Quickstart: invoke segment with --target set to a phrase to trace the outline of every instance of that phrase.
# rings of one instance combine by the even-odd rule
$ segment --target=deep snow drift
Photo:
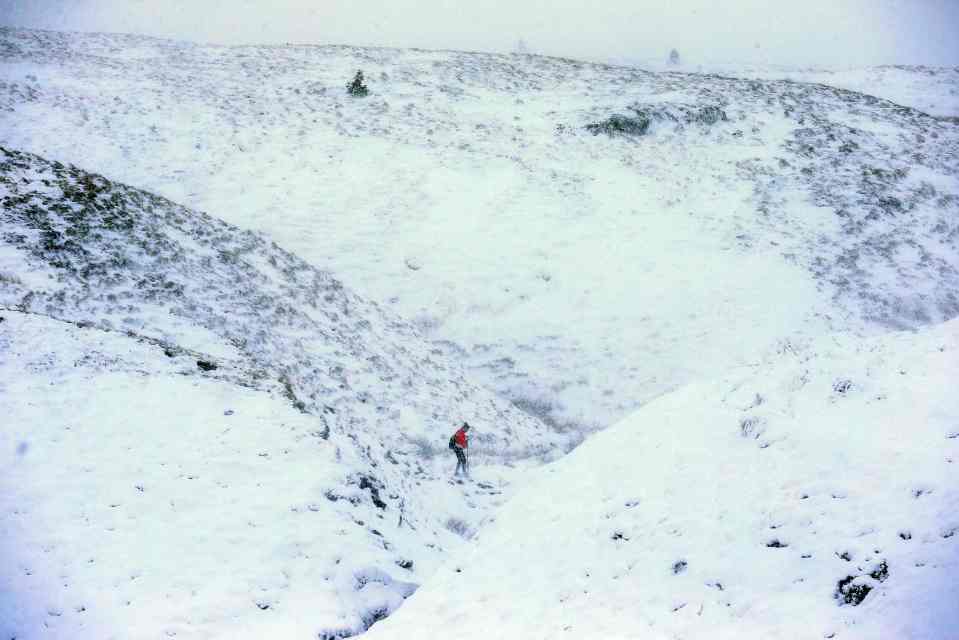
[[[662,392],[746,362],[784,340],[836,330],[917,327],[959,313],[959,126],[870,95],[819,85],[642,70],[531,56],[320,46],[215,47],[121,35],[73,34],[0,29],[0,144],[84,166],[247,228],[259,229],[304,259],[331,270],[349,286],[414,321],[497,390],[549,419],[582,427],[607,426]],[[584,128],[618,113],[651,120],[644,136],[594,136]],[[365,71],[371,95],[352,100],[343,89],[358,68]],[[954,84],[930,84],[930,100],[948,104]],[[719,110],[726,119],[685,119],[706,109]]]
[[[595,436],[564,459],[546,467],[503,508],[469,555],[443,568],[392,617],[368,632],[370,638],[446,637],[467,638],[840,638],[948,639],[959,633],[959,490],[959,404],[954,383],[959,379],[959,320],[917,333],[897,333],[866,342],[840,336],[786,348],[772,359],[708,383],[697,383],[650,403],[628,419]]]
[[[0,636],[5,637],[152,637],[162,631],[185,637],[216,637],[244,630],[259,638],[266,629],[341,636],[358,632],[393,609],[488,517],[517,473],[509,464],[560,451],[564,440],[530,416],[465,379],[462,368],[425,342],[417,330],[266,239],[101,176],[0,147],[0,409],[5,417],[0,439],[0,545]],[[480,485],[450,485],[445,441],[455,424],[466,416],[477,428],[474,438]]]

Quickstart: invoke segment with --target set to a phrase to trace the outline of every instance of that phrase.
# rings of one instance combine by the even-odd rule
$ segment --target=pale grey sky
[[[295,42],[510,51],[521,37],[533,52],[598,60],[662,58],[675,46],[690,63],[735,62],[842,66],[902,63],[959,66],[959,0],[658,0],[359,0],[0,0],[0,24],[60,30],[129,32],[223,44]]]

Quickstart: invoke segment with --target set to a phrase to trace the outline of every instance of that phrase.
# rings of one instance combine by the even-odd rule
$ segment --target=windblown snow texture
[[[880,92],[875,95],[766,75],[764,79],[642,70],[536,56],[321,46],[220,47],[110,34],[73,34],[7,29],[0,31],[0,144],[68,162],[165,196],[245,228],[259,229],[290,251],[333,272],[353,289],[409,318],[495,389],[564,428],[605,427],[663,392],[749,361],[781,341],[831,331],[912,328],[954,317],[959,310],[959,127],[945,116],[959,86],[954,70],[905,69],[785,75]],[[643,135],[593,135],[586,127],[620,116],[650,120]],[[345,84],[362,68],[371,94],[358,100],[346,94]]]
[[[497,464],[555,452],[563,441],[534,418],[465,380],[462,368],[428,345],[417,330],[266,239],[101,176],[14,150],[0,149],[0,370],[4,492],[0,504],[5,563],[0,588],[0,632],[24,639],[44,633],[71,639],[78,628],[97,638],[140,629],[146,636],[162,628],[185,636],[224,633],[224,625],[261,630],[297,623],[311,633],[354,634],[394,609],[462,538],[446,526],[451,518],[477,527],[499,501],[510,470]],[[448,433],[465,414],[478,428],[474,440],[492,479],[485,489],[454,489],[445,483],[451,464],[442,453]]]
[[[371,627],[379,637],[446,636],[451,629],[488,632],[491,617],[501,637],[634,636],[949,637],[955,600],[954,443],[955,320],[959,307],[959,137],[955,70],[899,67],[845,72],[722,70],[725,75],[665,73],[533,56],[316,46],[217,47],[123,35],[71,34],[1,28],[0,38],[0,402],[0,553],[0,636],[348,637]],[[476,425],[475,484],[447,484],[446,437],[463,417]],[[650,404],[544,473],[486,527],[528,468]],[[360,99],[346,95],[345,84],[361,68],[370,92]],[[460,562],[465,547],[478,540],[480,557]]]
[[[898,638],[947,640],[959,630],[959,489],[955,481],[959,455],[959,407],[953,382],[959,378],[959,320],[916,333],[903,332],[868,341],[839,336],[787,348],[767,361],[711,382],[696,383],[648,404],[635,415],[593,437],[567,457],[544,468],[501,511],[469,555],[447,565],[391,618],[369,632],[369,638],[440,637],[453,627],[457,638],[520,638]]]

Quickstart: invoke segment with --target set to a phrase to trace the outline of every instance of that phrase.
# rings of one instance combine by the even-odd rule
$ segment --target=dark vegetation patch
[[[889,570],[887,562],[883,559],[878,566],[871,571],[869,575],[875,580],[879,582],[884,582],[888,578],[889,574]]]
[[[834,597],[839,600],[841,604],[850,604],[854,606],[858,606],[872,590],[872,587],[861,582],[856,582],[856,576],[846,576],[838,581],[836,591]]]
[[[615,114],[602,121],[586,125],[586,130],[595,135],[602,133],[612,137],[616,135],[635,136],[643,135],[648,131],[650,124],[649,118],[642,116],[638,116],[632,117],[619,114]]]
[[[859,606],[877,584],[885,582],[890,576],[889,567],[886,560],[882,560],[867,574],[858,576],[848,575],[837,582],[834,597],[839,601],[840,606],[845,605]]]
[[[462,519],[454,517],[447,518],[446,525],[445,525],[448,530],[466,539],[470,539],[474,533],[467,523]]]
[[[611,136],[642,136],[649,132],[652,125],[656,123],[668,124],[678,131],[690,125],[710,126],[728,120],[726,112],[719,105],[706,105],[704,106],[672,103],[670,104],[638,104],[628,107],[632,115],[614,114],[604,120],[586,125],[586,130],[595,135],[602,133]]]
[[[758,439],[765,431],[765,421],[763,418],[756,416],[746,416],[740,419],[739,428],[741,436],[747,438]]]
[[[358,478],[359,489],[369,491],[371,500],[376,507],[380,509],[386,509],[387,503],[380,498],[380,489],[384,487],[381,482],[371,476],[360,474]]]
[[[365,82],[364,74],[362,70],[358,70],[353,78],[346,86],[347,94],[353,97],[366,97],[369,93],[369,89]]]
[[[840,395],[845,395],[851,390],[853,385],[851,380],[845,379],[839,379],[834,382],[832,387],[834,392]]]

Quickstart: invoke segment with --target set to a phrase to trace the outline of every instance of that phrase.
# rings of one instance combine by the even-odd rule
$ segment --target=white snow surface
[[[944,118],[959,118],[959,67],[898,66],[884,65],[884,66],[864,68],[795,70],[782,72],[769,71],[754,73],[750,70],[737,69],[735,75],[765,78],[783,78],[801,82],[814,82],[847,89],[874,96]]]
[[[920,65],[883,65],[871,67],[849,67],[839,64],[832,67],[810,66],[804,67],[770,64],[742,64],[715,62],[685,62],[675,66],[661,60],[640,60],[620,59],[616,63],[656,71],[672,71],[703,74],[709,73],[733,77],[773,80],[783,79],[806,83],[817,83],[854,91],[916,109],[937,117],[959,118],[959,67],[943,67]]]
[[[632,638],[764,637],[951,638],[956,627],[957,505],[954,461],[959,440],[955,379],[959,298],[959,133],[950,71],[905,68],[856,74],[665,73],[533,56],[316,46],[221,47],[111,34],[72,34],[0,28],[0,442],[0,638],[342,638],[372,629],[373,637]],[[445,439],[463,417],[476,424],[476,484],[450,484]],[[643,408],[541,472],[528,469]],[[350,99],[343,86],[362,67],[372,95]],[[626,114],[644,133],[623,136],[610,128],[613,114]]]
[[[425,341],[416,329],[255,233],[245,232],[156,196],[29,154],[0,148],[0,410],[5,418],[0,434],[0,638],[239,637],[282,635],[333,638],[352,636],[389,614],[488,518],[526,467],[560,453],[568,439],[467,379],[461,366]],[[446,451],[446,439],[464,417],[472,422],[475,484],[450,484],[453,456]]]
[[[750,361],[782,341],[837,330],[872,331],[941,321],[958,314],[959,126],[869,95],[780,79],[741,79],[677,72],[663,73],[535,56],[323,46],[216,47],[130,36],[2,29],[0,35],[0,144],[79,165],[247,228],[261,231],[311,263],[330,270],[360,294],[410,319],[489,386],[555,423],[580,429],[605,427],[661,393]],[[594,136],[583,127],[632,108],[660,111],[647,136]],[[347,97],[344,86],[358,68],[364,70],[372,94],[363,100]],[[710,125],[686,123],[682,116],[707,107],[721,108],[728,118]],[[949,105],[954,84],[921,84],[926,100]],[[927,78],[924,69],[903,69],[894,78]]]
[[[0,637],[22,639],[197,638],[339,638],[359,633],[376,619],[395,610],[449,553],[461,549],[520,473],[484,458],[475,468],[476,484],[450,485],[444,480],[452,465],[447,460],[417,456],[421,471],[409,474],[410,486],[401,489],[352,449],[344,436],[319,437],[316,417],[297,412],[284,397],[235,384],[240,372],[222,366],[217,377],[199,374],[191,358],[166,358],[161,347],[125,335],[7,310],[0,325],[0,405],[5,421],[0,437]],[[384,509],[371,504],[368,490],[356,485],[356,474],[387,480],[380,488]],[[391,451],[401,461],[408,455],[401,441]]]
[[[475,547],[440,571],[393,616],[369,630],[369,639],[422,637],[555,639],[730,638],[949,639],[959,632],[959,492],[959,405],[954,384],[959,378],[959,320],[917,333],[896,333],[865,342],[848,336],[835,336],[800,347],[793,345],[768,361],[664,396],[588,441],[564,459],[535,471],[535,476],[498,514]],[[836,596],[840,580],[870,588],[858,605]]]
[[[43,318],[8,312],[0,328],[4,429],[0,436],[3,464],[0,515],[0,548],[5,561],[0,574],[0,634],[21,638],[262,637],[276,631],[307,637],[325,620],[335,622],[343,598],[354,589],[350,566],[383,564],[384,558],[366,543],[337,518],[337,507],[321,495],[341,474],[333,444],[310,437],[316,422],[288,404],[220,380],[199,379],[191,375],[192,362],[168,361],[156,346]],[[354,557],[340,570],[335,562],[347,553]]]

